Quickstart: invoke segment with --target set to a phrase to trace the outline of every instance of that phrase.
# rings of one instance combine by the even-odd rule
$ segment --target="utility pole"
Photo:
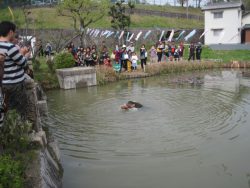
[[[188,20],[188,13],[189,15],[188,10],[188,0],[186,0],[186,15]]]

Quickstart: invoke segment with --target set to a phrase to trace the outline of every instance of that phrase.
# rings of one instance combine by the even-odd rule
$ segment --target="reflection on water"
[[[205,75],[204,80],[204,87],[206,88],[210,88],[219,89],[225,91],[238,93],[239,92],[240,80],[241,74],[237,71],[223,71],[222,70],[221,75],[208,75],[210,74]]]
[[[249,160],[250,152],[249,138],[250,134],[249,119],[250,107],[250,91],[248,78],[242,78],[240,72],[228,71],[206,73],[208,72],[165,77],[165,76],[142,79],[129,80],[100,87],[93,87],[77,90],[64,91],[60,90],[47,93],[49,100],[49,117],[45,124],[50,126],[54,134],[59,141],[65,170],[64,181],[64,187],[87,188],[106,187],[110,188],[125,187],[159,188],[164,187],[176,188],[185,187],[233,188],[238,187],[249,187],[249,182],[250,166]],[[119,106],[129,100],[137,101],[145,105],[141,110],[124,112],[120,110]],[[182,79],[188,82],[179,82],[172,81]]]

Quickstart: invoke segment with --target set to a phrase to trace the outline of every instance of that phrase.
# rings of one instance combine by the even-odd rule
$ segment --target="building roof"
[[[250,24],[246,24],[241,28],[244,29],[250,29]]]
[[[242,8],[240,9],[244,10],[244,5],[242,3],[238,2],[221,2],[219,3],[210,3],[206,5],[203,8],[202,6],[202,11],[211,10],[225,9],[238,8]]]

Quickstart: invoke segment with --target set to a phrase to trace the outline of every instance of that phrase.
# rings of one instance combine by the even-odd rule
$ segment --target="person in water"
[[[140,108],[144,105],[142,105],[140,103],[132,101],[128,101],[127,103],[122,105],[121,108],[122,109],[127,110],[135,108],[138,109],[136,108]]]

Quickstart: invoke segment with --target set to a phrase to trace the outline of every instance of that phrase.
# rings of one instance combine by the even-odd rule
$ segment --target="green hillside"
[[[133,14],[131,17],[131,28],[152,28],[156,27],[177,28],[187,28],[185,29],[194,28],[204,28],[204,23],[202,19],[202,21],[182,18],[171,18],[156,16],[148,16]],[[29,22],[31,23],[29,27],[36,29],[42,28],[51,29],[57,29],[59,28],[68,29],[72,28],[73,23],[71,19],[67,17],[62,17],[57,14],[56,8],[33,8],[28,10],[31,12],[28,16]],[[149,10],[154,10],[171,12],[180,13],[184,13],[186,9],[182,7],[178,7],[162,6],[137,5],[136,8],[144,9]],[[110,19],[107,15],[106,17],[91,25],[88,27],[97,28],[110,28]],[[19,9],[13,9],[15,22],[21,27],[24,27],[24,17],[22,11]],[[3,9],[0,9],[0,20],[12,20],[11,14],[9,12],[7,8]],[[189,8],[189,14],[202,15],[202,12],[198,9],[193,8]]]
[[[174,13],[186,13],[187,10],[186,7],[172,6],[168,6],[152,5],[147,5],[139,4],[135,6],[137,7],[135,8],[147,10],[164,11]],[[197,8],[189,7],[188,10],[189,13],[194,15],[198,15],[202,16],[203,14],[201,10],[202,9]]]

